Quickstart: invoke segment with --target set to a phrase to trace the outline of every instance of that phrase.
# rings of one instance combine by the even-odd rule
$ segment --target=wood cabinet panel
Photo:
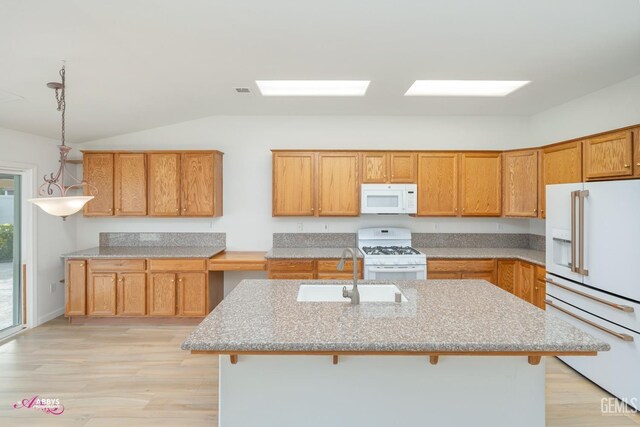
[[[181,153],[181,214],[187,216],[214,216],[214,153]]]
[[[515,284],[517,277],[517,260],[498,260],[497,264],[498,270],[498,276],[497,285],[502,289],[510,293],[515,294]]]
[[[178,314],[182,316],[205,316],[207,307],[207,278],[205,273],[180,273],[177,275],[178,283]]]
[[[144,316],[146,313],[146,273],[124,273],[118,275],[117,301],[118,303],[117,314],[124,316]]]
[[[341,259],[322,259],[317,261],[317,268],[318,272],[338,272],[337,266]],[[346,260],[344,266],[343,273],[353,272],[353,260]],[[362,269],[362,260],[358,260],[358,268],[360,272]]]
[[[458,153],[435,153],[421,153],[418,157],[418,205],[417,216],[456,216],[458,212]]]
[[[509,152],[503,154],[503,189],[504,199],[503,212],[504,216],[521,217],[538,217],[538,152],[534,150]]]
[[[146,155],[143,153],[116,153],[114,156],[114,197],[115,215],[120,216],[143,216],[147,214],[147,198]]]
[[[143,259],[91,259],[88,263],[89,267],[92,272],[114,272],[137,271],[145,271],[146,261]]]
[[[148,289],[148,314],[151,316],[174,316],[176,313],[176,278],[174,273],[152,273],[149,278]]]
[[[268,271],[268,279],[279,280],[310,280],[315,279],[315,272],[285,272],[273,271],[275,272]]]
[[[531,264],[519,260],[517,268],[517,277],[515,285],[515,295],[528,302],[532,302],[535,278],[535,266]]]
[[[88,305],[87,314],[95,316],[116,316],[116,273],[93,273],[89,275],[89,283],[87,295]]]
[[[389,172],[388,174],[389,164],[387,153],[381,152],[369,152],[367,153],[362,153],[361,156],[362,169],[361,174],[363,183],[384,183],[388,182]]]
[[[178,216],[180,213],[180,153],[148,153],[148,160],[149,167],[148,176],[149,204],[149,215],[154,216]]]
[[[271,259],[268,263],[268,269],[271,271],[292,272],[311,271],[311,273],[314,269],[314,260],[308,259]]]
[[[394,152],[390,152],[388,155],[391,174],[390,181],[392,183],[416,183],[416,153]]]
[[[465,279],[484,280],[488,281],[489,283],[496,284],[496,276],[494,271],[489,272],[462,272],[460,276],[461,279]]]
[[[114,155],[111,153],[86,153],[83,157],[83,179],[95,186],[97,190],[92,193],[91,187],[85,186],[84,191],[85,195],[92,195],[95,197],[84,206],[84,216],[111,216],[114,212]]]
[[[428,273],[435,272],[482,272],[493,271],[495,268],[495,260],[491,259],[428,259],[427,263]]]
[[[315,212],[315,153],[297,152],[293,153],[273,153],[273,216],[313,216]]]
[[[583,144],[583,167],[585,180],[593,180],[605,178],[622,177],[630,176],[633,172],[632,165],[632,130],[615,132],[587,139]]]
[[[322,153],[318,155],[318,213],[322,216],[358,216],[360,212],[360,198],[358,174],[358,153]]]
[[[432,280],[457,280],[461,279],[462,273],[458,272],[428,272],[427,279]]]
[[[540,210],[542,218],[546,217],[546,185],[581,182],[582,180],[582,142],[573,141],[571,142],[549,146],[542,149],[542,159],[541,176],[542,186],[540,194]]]
[[[207,269],[207,261],[204,259],[151,259],[149,262],[149,267],[150,271],[199,271]]]
[[[501,157],[500,153],[462,153],[460,159],[460,182],[461,214],[464,216],[499,216],[501,213]]]
[[[634,165],[634,176],[640,177],[640,128],[635,128],[632,135],[633,139]]]
[[[80,315],[86,315],[86,262],[83,260],[68,260],[66,264],[66,289],[65,316]]]

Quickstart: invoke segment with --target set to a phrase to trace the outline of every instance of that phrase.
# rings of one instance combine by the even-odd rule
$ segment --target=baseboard
[[[37,325],[33,326],[39,326],[64,314],[64,307],[55,310],[51,312],[39,317]]]

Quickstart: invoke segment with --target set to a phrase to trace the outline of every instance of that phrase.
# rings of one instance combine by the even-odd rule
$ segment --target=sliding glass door
[[[21,254],[20,243],[21,230],[20,221],[21,216],[20,175],[0,174],[0,338],[12,332],[15,328],[23,323],[22,318]]]

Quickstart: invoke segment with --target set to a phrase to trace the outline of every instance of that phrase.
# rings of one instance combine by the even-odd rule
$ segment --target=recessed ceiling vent
[[[247,95],[251,95],[252,93],[249,87],[234,87],[235,92],[239,94]]]

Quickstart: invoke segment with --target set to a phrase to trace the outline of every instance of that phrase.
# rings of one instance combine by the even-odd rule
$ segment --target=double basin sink
[[[342,296],[344,284],[304,284],[300,286],[297,301],[300,302],[349,302],[349,299]],[[372,302],[396,302],[396,293],[400,293],[402,302],[407,302],[407,299],[396,285],[388,284],[359,284],[358,287],[361,303]],[[352,290],[353,285],[346,285],[347,290]]]

